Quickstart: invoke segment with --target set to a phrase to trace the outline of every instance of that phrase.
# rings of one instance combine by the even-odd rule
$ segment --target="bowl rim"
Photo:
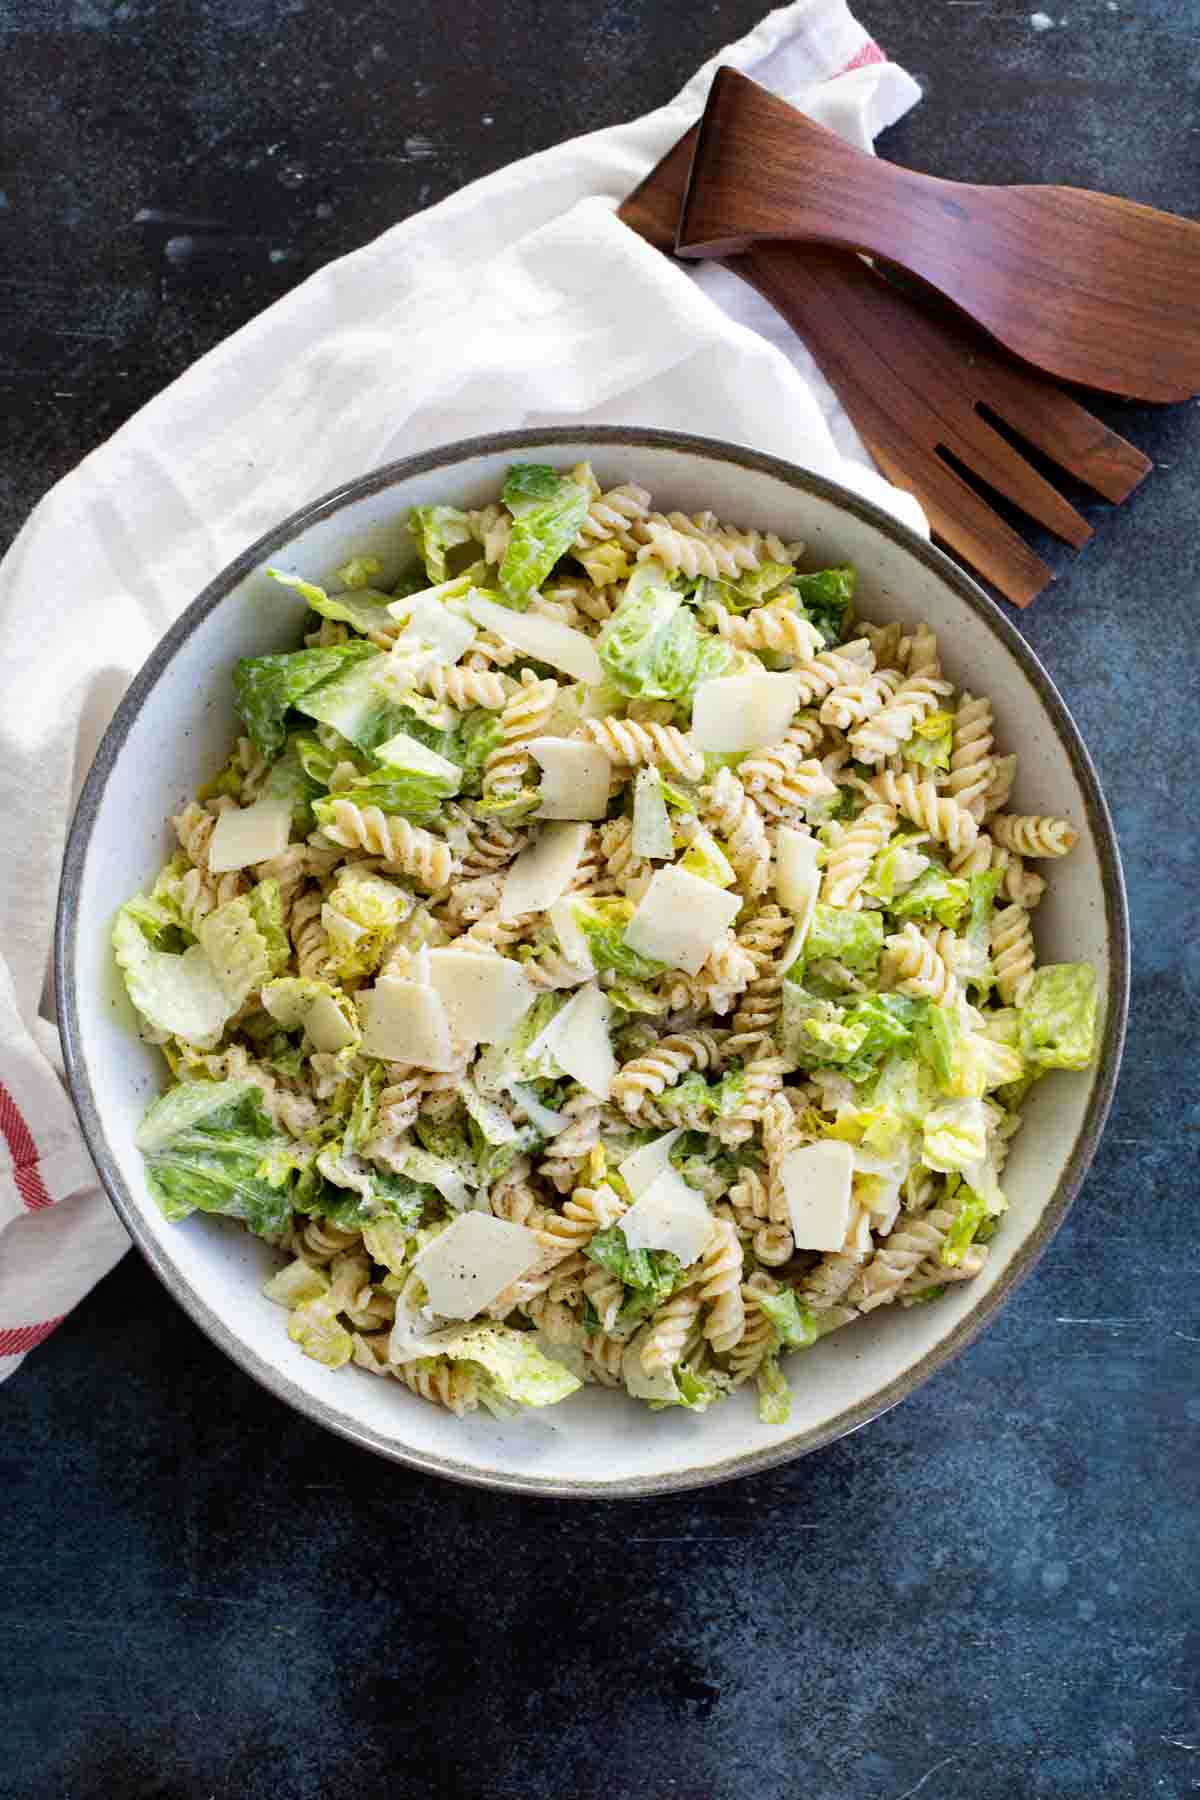
[[[1097,1149],[1118,1079],[1129,1005],[1130,949],[1128,906],[1115,829],[1092,759],[1064,701],[1034,652],[979,584],[941,551],[878,505],[835,481],[779,457],[719,439],[659,428],[611,425],[559,425],[479,434],[393,461],[341,484],[302,507],[253,542],[207,584],[162,637],[128,687],[104,734],[82,788],[68,833],[57,902],[53,967],[68,1086],[87,1145],[107,1193],[133,1241],[172,1296],[221,1350],[274,1396],[350,1441],[418,1471],[472,1486],[531,1497],[598,1499],[655,1497],[741,1478],[796,1460],[863,1426],[898,1404],[971,1343],[1038,1261],[1067,1216]],[[615,1480],[564,1479],[491,1472],[456,1458],[409,1448],[346,1416],[251,1350],[196,1291],[172,1255],[149,1230],[107,1141],[84,1055],[73,953],[83,869],[110,775],[140,708],[183,642],[247,577],[304,531],[350,504],[384,493],[415,476],[498,453],[569,444],[600,448],[645,447],[675,451],[765,474],[859,517],[924,565],[977,614],[1019,664],[1047,711],[1079,784],[1098,855],[1110,957],[1109,985],[1099,1057],[1089,1104],[1064,1169],[1027,1239],[993,1287],[948,1335],[876,1392],[788,1442],[754,1448],[709,1465]]]

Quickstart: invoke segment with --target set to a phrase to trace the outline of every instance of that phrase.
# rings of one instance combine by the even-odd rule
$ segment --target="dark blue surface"
[[[996,1325],[951,1368],[884,1420],[802,1464],[707,1494],[623,1505],[518,1502],[424,1480],[365,1456],[288,1413],[223,1360],[131,1256],[2,1391],[0,1793],[15,1800],[321,1800],[336,1793],[602,1800],[1177,1800],[1200,1789],[1196,1581],[1200,1320],[1196,1299],[1197,717],[1197,405],[1104,411],[1156,459],[1154,475],[1123,510],[1090,507],[1098,539],[1021,622],[1083,726],[1119,822],[1133,907],[1136,981],[1124,1077],[1100,1156],[1067,1227]],[[299,0],[0,0],[6,82],[0,385],[0,532],[7,537],[43,488],[192,359],[319,263],[510,157],[663,101],[707,53],[755,22],[759,0],[419,6],[397,0],[337,8]],[[1060,0],[1067,22],[1037,33],[1024,6],[866,0],[871,27],[926,85],[927,100],[886,145],[897,159],[964,179],[1067,179],[1200,215],[1200,44],[1194,0]]]

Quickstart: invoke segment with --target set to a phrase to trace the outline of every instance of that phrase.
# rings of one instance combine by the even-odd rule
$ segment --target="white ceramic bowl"
[[[424,1470],[499,1489],[555,1495],[641,1495],[700,1485],[765,1468],[826,1443],[894,1405],[980,1330],[1060,1225],[1094,1151],[1116,1081],[1126,1010],[1129,945],[1123,888],[1112,824],[1079,733],[1043,669],[995,605],[950,561],[867,502],[794,466],[721,443],[646,429],[507,433],[451,446],[379,470],[307,507],[247,551],[186,610],[133,682],[110,727],[85,785],[68,844],[60,902],[56,972],[70,1083],[89,1144],[111,1198],[148,1261],[208,1336],[281,1399],[360,1444]],[[1080,828],[1079,848],[1054,874],[1035,924],[1042,959],[1093,961],[1104,998],[1104,1033],[1097,1069],[1088,1075],[1053,1075],[1036,1086],[1004,1182],[1011,1203],[983,1275],[928,1307],[883,1309],[807,1352],[787,1427],[761,1426],[748,1391],[699,1418],[679,1410],[653,1416],[621,1395],[595,1388],[519,1423],[498,1423],[485,1413],[461,1420],[355,1368],[329,1372],[288,1342],[283,1313],[259,1292],[277,1256],[241,1229],[202,1215],[169,1225],[149,1195],[134,1137],[146,1104],[163,1083],[160,1056],[139,1041],[111,957],[108,938],[114,910],[156,872],[172,844],[167,819],[223,759],[235,730],[230,675],[235,657],[294,647],[303,608],[262,572],[273,560],[323,583],[352,551],[378,554],[393,574],[412,555],[402,521],[410,505],[441,501],[475,505],[497,492],[513,459],[568,465],[586,457],[605,486],[630,478],[649,488],[663,508],[701,509],[807,541],[809,566],[849,561],[858,569],[858,608],[865,617],[928,620],[938,634],[949,676],[994,701],[1000,743],[1021,753],[1016,810],[1066,815]]]

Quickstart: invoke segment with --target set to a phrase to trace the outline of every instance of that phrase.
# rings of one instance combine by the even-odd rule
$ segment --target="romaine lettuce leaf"
[[[662,972],[665,965],[637,953],[626,946],[624,934],[636,909],[635,903],[626,897],[574,898],[570,901],[572,914],[585,939],[596,971],[612,970],[627,980],[643,982]]]
[[[842,566],[794,576],[789,583],[798,593],[803,613],[822,633],[828,645],[842,640],[846,635],[852,617],[855,586],[855,569],[851,566]]]
[[[469,1361],[483,1369],[493,1390],[505,1400],[518,1406],[541,1407],[561,1402],[583,1384],[566,1367],[542,1353],[534,1334],[495,1323],[476,1323],[445,1336],[439,1334],[438,1349],[454,1361]]]
[[[413,895],[386,877],[360,872],[354,864],[340,870],[321,915],[329,940],[329,967],[340,982],[360,980],[375,971],[394,932],[413,909]]]
[[[419,737],[418,723],[428,730],[406,674],[406,664],[395,662],[389,654],[358,643],[341,647],[358,653],[344,670],[294,700],[298,710],[332,728],[357,748],[368,751],[404,730]]]
[[[243,1221],[255,1234],[273,1236],[285,1229],[292,1209],[287,1177],[277,1185],[266,1177],[263,1166],[274,1152],[288,1152],[292,1142],[276,1130],[264,1112],[260,1090],[251,1082],[196,1080],[178,1084],[150,1105],[135,1139],[146,1163],[147,1182],[166,1218],[177,1221],[196,1210],[223,1214]]]
[[[967,878],[953,876],[940,864],[933,860],[905,892],[892,902],[890,909],[897,919],[932,918],[953,930],[957,930],[971,902],[970,882]]]
[[[736,873],[725,851],[711,833],[704,829],[697,829],[679,865],[688,872],[723,889],[731,888],[736,882]]]
[[[394,596],[369,589],[365,582],[360,587],[331,595],[322,587],[269,566],[265,572],[282,585],[299,592],[313,611],[326,618],[345,623],[361,634],[387,630],[395,632],[396,622],[387,609]],[[347,570],[355,565],[347,564]]]
[[[664,572],[652,562],[641,563],[629,580],[620,605],[607,622],[597,641],[598,656],[608,676],[626,697],[684,699],[690,696],[699,682],[721,674],[731,666],[735,654],[724,640],[701,630],[692,612],[683,603],[683,594],[671,586]]]
[[[930,866],[931,858],[920,851],[919,846],[927,841],[927,834],[916,831],[896,833],[874,860],[868,875],[863,884],[863,892],[881,901],[890,909],[898,894],[909,888]]]
[[[430,583],[439,584],[448,580],[447,555],[450,550],[469,542],[471,537],[465,512],[448,504],[411,508],[408,519],[409,528],[415,540]]]
[[[210,912],[199,925],[199,941],[222,989],[230,1016],[248,997],[287,964],[291,949],[284,927],[277,882],[258,884],[271,891],[261,896],[257,889],[226,903]]]
[[[696,1370],[685,1364],[679,1364],[672,1370],[677,1396],[676,1403],[688,1410],[700,1413],[707,1411],[710,1406],[726,1396],[732,1389],[732,1380],[717,1369]]]
[[[861,975],[874,974],[878,968],[884,940],[884,924],[882,912],[865,909],[855,912],[818,902],[814,908],[802,955],[789,969],[787,978],[793,982],[802,981],[805,966],[820,961],[833,960]]]
[[[512,530],[498,576],[503,603],[522,611],[529,605],[532,595],[560,558],[570,551],[589,508],[591,499],[587,488],[569,478],[549,473],[553,480],[552,487],[543,470],[536,478],[537,492],[529,491],[535,479],[528,472],[539,465],[516,465],[521,474],[505,483],[504,498],[513,516]]]
[[[964,1184],[959,1186],[956,1197],[959,1203],[958,1210],[944,1241],[940,1253],[940,1260],[944,1265],[952,1267],[960,1265],[967,1249],[976,1238],[989,1213],[984,1198]]]
[[[790,1387],[776,1357],[768,1356],[760,1366],[756,1375],[759,1422],[766,1424],[786,1424],[790,1418],[791,1408]]]
[[[661,774],[656,768],[648,767],[639,771],[634,782],[632,844],[634,854],[640,857],[664,859],[672,857],[674,850],[674,838],[666,803],[663,795]]]
[[[935,771],[948,770],[950,763],[953,736],[954,714],[940,709],[929,714],[915,725],[911,738],[903,747],[904,759]]]
[[[911,1043],[922,1003],[894,993],[863,995],[846,1008],[815,999],[801,985],[785,980],[783,992],[782,1039],[783,1053],[804,1068],[832,1067],[840,1070],[856,1084],[873,1075],[882,1058],[897,1047]]]
[[[810,1310],[800,1305],[793,1290],[786,1287],[776,1294],[761,1293],[756,1296],[756,1302],[774,1327],[780,1346],[790,1350],[806,1348],[815,1343],[819,1334],[816,1317]]]
[[[339,1368],[349,1361],[353,1352],[353,1338],[338,1320],[338,1301],[329,1293],[322,1293],[295,1306],[288,1320],[288,1337],[300,1347],[304,1354],[330,1368]]]
[[[1098,1004],[1095,972],[1089,964],[1048,964],[1036,970],[1026,1001],[1020,1009],[1020,1048],[1025,1061],[1036,1070],[1059,1069],[1081,1070],[1090,1066],[1095,1056]]]
[[[273,760],[285,743],[285,718],[290,709],[306,696],[312,697],[320,688],[377,654],[365,643],[354,641],[341,645],[239,659],[235,665],[233,679],[236,710],[257,750],[268,760]]]
[[[619,1318],[620,1323],[627,1324],[651,1314],[674,1290],[682,1271],[679,1259],[670,1252],[628,1248],[621,1225],[615,1225],[595,1234],[585,1248],[585,1255],[617,1277],[630,1291]]]
[[[152,904],[140,894],[117,914],[112,933],[114,953],[132,1003],[151,1026],[201,1048],[211,1048],[217,1041],[231,1010],[223,987],[204,949],[195,943],[177,954],[153,948],[140,922]]]
[[[983,1103],[979,1098],[963,1098],[950,1101],[931,1109],[924,1117],[922,1159],[926,1167],[941,1172],[960,1172],[969,1165],[983,1160],[986,1154],[986,1116]]]

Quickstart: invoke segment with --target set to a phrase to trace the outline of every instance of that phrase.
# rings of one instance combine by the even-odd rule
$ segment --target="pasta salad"
[[[352,1362],[460,1415],[483,1406],[504,1417],[559,1401],[587,1382],[622,1388],[651,1407],[702,1410],[751,1382],[765,1423],[788,1418],[785,1358],[880,1307],[925,1304],[982,1269],[1007,1205],[1000,1177],[1028,1088],[1050,1069],[1083,1070],[1093,1059],[1098,996],[1089,965],[1037,965],[1031,922],[1049,864],[1073,848],[1071,824],[1009,809],[1017,758],[997,748],[989,699],[951,686],[931,630],[855,618],[853,568],[800,569],[804,546],[700,514],[660,513],[633,482],[602,492],[590,469],[517,464],[493,504],[420,506],[409,515],[415,567],[396,583],[367,555],[340,567],[332,591],[272,569],[311,609],[301,646],[237,662],[232,685],[243,732],[226,764],[173,821],[179,846],[152,886],[120,909],[112,943],[144,1036],[161,1047],[172,1079],[139,1131],[149,1187],[167,1217],[224,1213],[286,1255],[266,1287],[299,1350],[333,1369]]]

